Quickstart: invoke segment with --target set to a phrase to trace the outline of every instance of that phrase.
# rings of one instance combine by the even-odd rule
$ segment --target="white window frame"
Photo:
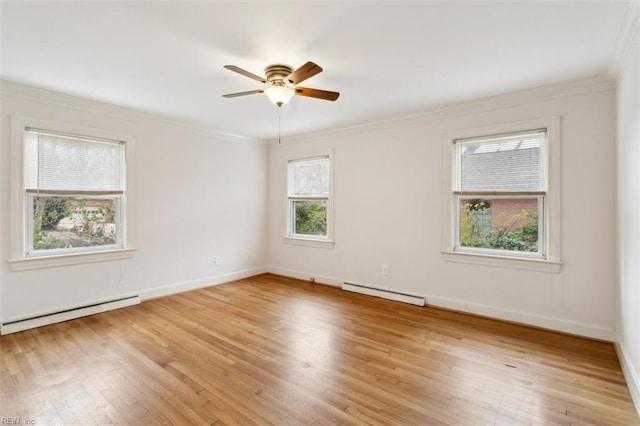
[[[283,239],[285,243],[305,246],[325,248],[334,248],[334,224],[333,220],[334,190],[334,159],[333,150],[329,151],[308,152],[303,154],[292,155],[284,158],[285,180],[285,222],[284,226],[285,234]],[[315,159],[313,158],[328,158],[329,162],[329,193],[327,197],[298,197],[290,195],[291,182],[290,169],[289,165],[291,162]],[[327,236],[321,236],[297,234],[293,233],[294,219],[293,202],[298,201],[317,201],[315,200],[327,201]]]
[[[10,116],[11,124],[11,255],[9,262],[12,271],[18,271],[129,258],[133,257],[135,251],[133,247],[133,216],[135,201],[134,174],[134,141],[132,137],[116,132],[80,126],[73,124],[16,115]],[[24,148],[25,132],[27,128],[45,129],[52,132],[80,135],[89,138],[105,139],[125,142],[126,179],[125,206],[123,201],[120,207],[125,212],[120,212],[123,223],[121,235],[122,240],[116,245],[73,251],[60,253],[54,250],[50,252],[43,251],[35,255],[27,255],[31,245],[28,240],[30,223],[28,198],[24,189]]]
[[[538,271],[559,272],[561,264],[560,253],[560,117],[553,116],[448,132],[443,137],[442,159],[444,172],[443,181],[443,213],[442,252],[445,260],[450,261]],[[542,158],[546,172],[546,191],[539,204],[539,213],[540,231],[538,243],[542,254],[466,247],[462,250],[456,247],[459,240],[459,196],[455,192],[456,172],[456,152],[455,141],[488,135],[515,133],[535,129],[546,129],[546,146]],[[472,198],[479,198],[475,194]]]

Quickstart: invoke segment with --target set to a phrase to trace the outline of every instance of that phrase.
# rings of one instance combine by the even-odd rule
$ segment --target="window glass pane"
[[[294,233],[298,235],[306,235],[327,236],[327,201],[297,201],[292,201],[292,209],[294,213]]]
[[[117,222],[116,220],[118,197],[102,198],[104,197],[87,198],[41,196],[33,196],[28,198],[32,204],[32,214],[31,218],[33,233],[33,251],[44,250],[69,249],[110,245],[116,244]]]
[[[125,183],[124,176],[124,144],[117,142],[100,141],[50,134],[37,131],[26,131],[24,155],[25,154],[24,180],[26,189],[54,190],[113,191],[123,191]]]
[[[327,157],[293,161],[289,162],[290,178],[291,179],[289,193],[290,196],[309,196],[328,197],[330,185],[329,158]]]
[[[509,191],[544,190],[544,183],[542,154],[545,132],[534,132],[464,140],[456,142],[456,150],[460,170],[458,186],[461,191]]]
[[[525,252],[539,252],[538,247],[539,208],[540,198],[536,197],[526,198],[520,198],[459,199],[459,229],[460,237],[459,246],[464,247],[470,247]]]

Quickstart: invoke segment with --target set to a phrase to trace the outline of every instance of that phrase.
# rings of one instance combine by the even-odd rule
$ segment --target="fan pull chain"
[[[282,108],[278,107],[278,143],[281,144],[281,109]]]

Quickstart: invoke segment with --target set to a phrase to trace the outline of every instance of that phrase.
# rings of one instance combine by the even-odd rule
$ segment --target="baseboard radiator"
[[[0,327],[0,334],[4,335],[21,331],[42,326],[70,320],[133,305],[139,304],[141,300],[139,295],[126,297],[97,303],[31,317],[13,321],[3,322]]]
[[[362,285],[344,282],[342,286],[342,290],[373,296],[420,306],[425,306],[425,297],[396,291],[375,288]]]

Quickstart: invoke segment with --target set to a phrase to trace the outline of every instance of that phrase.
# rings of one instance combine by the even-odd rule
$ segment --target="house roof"
[[[481,136],[457,140],[455,144],[459,159],[460,179],[460,190],[465,191],[539,191],[544,189],[543,165],[541,161],[541,150],[544,149],[546,138],[546,129],[533,129],[532,130],[515,133]]]
[[[474,152],[467,150],[461,158],[462,162],[461,187],[462,191],[507,191],[542,190],[543,183],[540,160],[540,149],[536,147],[529,147],[499,151],[499,150],[483,152],[481,147]]]
[[[341,92],[335,103],[296,96],[281,112],[283,136],[346,126],[367,121],[400,116],[453,103],[605,74],[610,71],[627,8],[627,2],[191,2],[36,2],[2,1],[2,79],[175,118],[220,131],[260,138],[274,138],[278,133],[278,109],[261,95],[224,99],[221,94],[261,88],[260,83],[222,68],[231,63],[261,76],[265,66],[281,62],[295,68],[310,60],[322,66],[325,71],[304,82],[304,86]]]

